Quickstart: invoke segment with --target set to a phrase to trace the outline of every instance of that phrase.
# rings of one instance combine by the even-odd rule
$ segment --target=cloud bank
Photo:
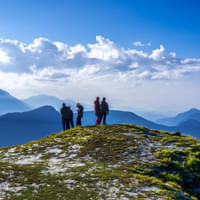
[[[169,80],[176,80],[191,73],[200,71],[200,59],[190,58],[178,58],[175,52],[167,53],[163,45],[153,51],[149,54],[141,50],[133,49],[126,49],[121,47],[112,41],[101,36],[96,36],[96,44],[89,44],[85,46],[81,44],[73,46],[57,41],[55,42],[51,41],[46,38],[37,38],[32,43],[28,44],[17,41],[5,39],[0,39],[0,75],[1,87],[9,90],[28,91],[27,95],[33,93],[44,93],[45,89],[57,92],[59,96],[64,96],[63,91],[75,91],[78,99],[78,94],[83,95],[86,91],[90,91],[92,95],[96,95],[96,88],[102,88],[109,93],[107,86],[109,85],[110,89],[115,88],[114,92],[123,86],[128,89],[140,82],[144,81]],[[134,43],[135,46],[145,46],[140,41]]]
[[[96,76],[106,75],[111,74],[127,76],[133,79],[170,79],[177,78],[183,74],[195,71],[200,71],[200,59],[193,59],[187,58],[185,59],[177,58],[175,52],[166,53],[163,45],[160,45],[160,48],[153,50],[151,54],[146,53],[135,49],[123,49],[113,42],[100,36],[96,36],[96,44],[88,44],[86,47],[80,44],[73,46],[69,46],[66,44],[59,42],[52,42],[45,38],[37,38],[31,44],[27,44],[17,41],[2,39],[0,41],[0,71],[3,73],[11,73],[32,75],[32,76],[36,75],[40,79],[55,81],[64,78],[73,77],[74,73],[85,73]]]

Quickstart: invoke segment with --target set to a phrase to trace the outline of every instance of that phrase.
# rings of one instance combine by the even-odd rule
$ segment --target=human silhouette
[[[106,117],[108,113],[109,115],[109,107],[107,101],[106,103],[106,99],[104,96],[103,98],[100,105],[100,116],[99,123],[100,125],[102,118],[103,120],[103,124],[106,124]]]
[[[71,125],[72,129],[74,127],[73,120],[73,113],[70,107],[68,105],[67,107],[65,103],[64,102],[60,111],[62,118],[63,130],[66,130],[70,128],[70,123]]]
[[[70,115],[69,122],[71,126],[71,128],[74,128],[73,117],[73,113],[70,107],[70,105],[68,108],[70,112]]]
[[[76,124],[77,126],[81,126],[81,119],[83,116],[83,110],[84,110],[83,106],[79,103],[78,102],[76,106],[77,108],[77,119]]]
[[[100,106],[99,97],[96,97],[96,100],[94,102],[94,110],[96,117],[96,125],[98,125],[100,121],[100,113],[101,115],[100,110]]]

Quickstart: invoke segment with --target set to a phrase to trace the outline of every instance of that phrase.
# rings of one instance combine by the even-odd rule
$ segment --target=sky
[[[0,88],[19,98],[26,98],[33,95],[46,94],[91,104],[96,96],[106,97],[112,107],[130,108],[140,111],[146,111],[169,115],[195,107],[200,109],[200,83],[200,11],[200,0],[170,0],[166,1],[158,0],[61,0],[7,0],[0,2]]]

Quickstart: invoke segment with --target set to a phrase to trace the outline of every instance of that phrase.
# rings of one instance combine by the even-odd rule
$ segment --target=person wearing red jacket
[[[96,124],[97,126],[100,122],[100,116],[101,114],[100,110],[100,106],[99,97],[96,97],[96,100],[94,102],[94,110],[96,117]]]

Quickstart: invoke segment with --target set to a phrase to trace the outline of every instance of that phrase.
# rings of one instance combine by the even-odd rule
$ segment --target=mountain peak
[[[40,107],[35,109],[35,111],[43,111],[41,112],[46,111],[52,111],[50,112],[54,111],[52,112],[57,112],[55,108],[53,106],[49,105],[44,105],[46,106],[42,106]]]
[[[200,115],[200,110],[196,109],[197,108],[193,108],[185,112],[181,113],[176,116],[177,118],[181,118],[182,121],[189,119],[193,116],[197,115],[195,114]]]
[[[192,108],[186,112],[190,112],[195,113],[196,112],[200,112],[200,110],[195,108]]]
[[[30,106],[22,101],[14,97],[8,93],[8,92],[1,89],[0,90],[0,115],[7,113],[14,112],[22,112],[30,109]]]
[[[11,96],[7,91],[0,89],[0,97],[3,96]]]
[[[116,199],[165,199],[166,195],[170,199],[200,199],[199,189],[200,187],[199,175],[200,177],[199,162],[198,145],[200,141],[191,137],[181,136],[172,136],[167,132],[152,130],[139,126],[128,124],[123,125],[116,125],[84,127],[78,127],[73,129],[48,136],[43,139],[31,142],[27,144],[4,148],[0,148],[1,166],[1,173],[4,175],[1,177],[0,198],[4,199],[10,195],[13,199],[31,199],[34,192],[34,199],[75,199],[105,199],[109,200]]]
[[[16,121],[23,120],[33,120],[44,121],[55,120],[55,121],[59,118],[59,114],[55,109],[53,106],[50,106],[46,105],[48,106],[43,106],[35,109],[33,110],[22,112],[9,113],[1,116],[0,119],[12,119]]]
[[[186,121],[193,119],[196,120],[200,120],[200,110],[199,110],[195,108],[191,108],[191,109],[184,112],[178,114],[174,117],[164,118],[156,121],[159,123],[171,126],[174,126],[178,125],[183,122]]]

